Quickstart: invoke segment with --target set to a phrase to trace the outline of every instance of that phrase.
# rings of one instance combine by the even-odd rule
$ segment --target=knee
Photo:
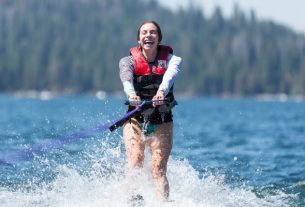
[[[158,179],[164,177],[166,174],[167,166],[167,162],[168,156],[167,156],[160,150],[155,150],[152,156],[151,165],[152,171],[152,175],[154,179]]]
[[[138,153],[130,156],[131,159],[129,160],[129,164],[131,168],[143,167],[144,159],[144,155],[140,154],[142,153]]]
[[[166,176],[166,167],[161,165],[162,164],[153,164],[152,167],[152,177],[155,179],[160,179],[165,176]]]

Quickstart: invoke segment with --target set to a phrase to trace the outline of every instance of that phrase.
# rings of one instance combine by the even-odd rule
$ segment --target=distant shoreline
[[[120,91],[111,92],[101,91],[103,90],[97,91],[92,91],[80,93],[74,92],[66,92],[52,91],[44,90],[40,91],[32,90],[24,90],[26,91],[4,92],[0,92],[0,97],[5,95],[12,96],[22,98],[33,98],[43,100],[49,100],[57,97],[68,96],[77,96],[79,95],[96,97],[98,99],[103,100],[109,97],[122,98],[126,98],[124,93]],[[258,101],[275,101],[284,102],[288,101],[301,102],[305,101],[305,95],[291,95],[283,93],[275,94],[266,93],[262,94],[248,95],[227,94],[221,95],[196,95],[185,92],[176,92],[175,95],[177,99],[205,98],[211,98],[211,97],[227,99],[254,99]]]

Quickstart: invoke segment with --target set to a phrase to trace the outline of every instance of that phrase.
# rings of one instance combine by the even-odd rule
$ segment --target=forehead
[[[145,23],[145,24],[141,26],[140,31],[149,30],[157,30],[157,27],[152,23]]]

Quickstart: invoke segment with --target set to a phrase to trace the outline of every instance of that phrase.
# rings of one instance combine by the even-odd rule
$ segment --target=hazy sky
[[[208,16],[213,10],[216,4],[222,7],[224,15],[229,16],[233,9],[235,3],[238,3],[239,7],[244,11],[247,12],[253,9],[259,19],[270,19],[274,21],[290,27],[299,32],[305,33],[305,0],[243,0],[158,0],[161,4],[172,8],[176,9],[182,6],[187,6],[191,1],[195,5],[199,7],[204,9],[204,11]]]

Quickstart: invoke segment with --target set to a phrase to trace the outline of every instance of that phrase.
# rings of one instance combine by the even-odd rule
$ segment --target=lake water
[[[264,101],[252,99],[193,98],[192,99],[178,98],[179,105],[174,109],[174,145],[168,166],[168,177],[170,184],[172,202],[163,204],[157,201],[149,169],[149,154],[147,150],[145,166],[138,174],[135,184],[145,199],[145,206],[234,207],[260,207],[305,206],[305,101],[287,100],[283,102],[274,100]],[[68,144],[63,144],[57,149],[49,150],[30,159],[10,165],[0,164],[0,207],[89,207],[128,206],[127,202],[129,198],[126,160],[124,147],[121,137],[121,129],[114,132],[104,131]],[[111,97],[101,100],[93,96],[63,96],[45,100],[35,98],[0,95],[0,159],[14,151],[20,151],[42,142],[55,140],[59,137],[76,132],[82,131],[122,116],[126,110],[122,99]]]

